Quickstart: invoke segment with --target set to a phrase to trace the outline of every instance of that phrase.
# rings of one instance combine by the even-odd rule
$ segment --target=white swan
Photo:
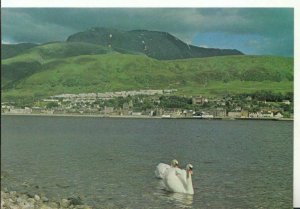
[[[193,172],[192,171],[193,167],[191,164],[187,164],[186,169],[187,170],[182,170],[178,168],[171,168],[167,169],[165,174],[163,178],[163,182],[167,190],[171,192],[183,193],[190,194],[194,194],[194,191],[192,181],[192,176]],[[185,173],[185,175],[182,174]]]
[[[167,164],[163,163],[159,163],[156,168],[155,172],[155,176],[158,178],[162,179],[163,178],[166,171],[168,169],[172,167],[178,167],[179,164],[177,160],[175,159],[171,161],[171,166]]]

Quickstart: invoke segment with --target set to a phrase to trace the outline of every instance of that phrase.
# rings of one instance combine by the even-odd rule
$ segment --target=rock
[[[32,204],[35,204],[36,200],[32,198],[28,198],[27,201]]]
[[[70,202],[72,201],[66,199],[62,199],[61,202],[61,206],[65,208],[68,208],[70,206]]]
[[[16,198],[16,204],[22,208],[23,209],[34,209],[34,203],[35,203],[34,199],[28,198],[30,199],[26,199],[25,197],[25,199],[21,197],[17,197],[19,198]]]
[[[5,199],[8,198],[9,194],[5,192],[1,191],[1,198]]]
[[[13,202],[16,202],[17,201],[17,197],[15,196],[10,196]]]
[[[59,203],[53,202],[49,202],[48,205],[49,207],[54,208],[58,208],[59,207]]]
[[[3,207],[1,205],[1,208],[5,208],[9,208],[9,204],[4,201]]]
[[[53,209],[53,208],[46,205],[43,205],[39,208],[42,209]]]
[[[10,205],[9,208],[12,209],[22,209],[20,206],[16,205]]]
[[[26,193],[29,198],[34,198],[34,194],[32,192],[28,192]]]
[[[70,204],[77,205],[82,205],[82,201],[80,197],[79,196],[77,197],[72,197],[67,199],[70,200]]]
[[[11,191],[9,194],[12,196],[16,196],[16,191]]]
[[[44,202],[49,202],[49,199],[47,197],[43,197],[40,199]]]
[[[34,209],[34,203],[24,202],[22,205],[22,209]]]
[[[21,203],[24,202],[24,199],[20,197],[19,196],[16,200],[17,203]]]
[[[87,205],[79,205],[74,208],[79,209],[91,209],[93,208]]]
[[[41,199],[39,195],[35,195],[34,198],[37,202],[38,201]]]

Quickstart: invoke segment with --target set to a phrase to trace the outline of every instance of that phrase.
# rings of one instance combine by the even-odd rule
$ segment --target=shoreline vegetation
[[[22,193],[14,191],[8,191],[7,188],[2,189],[1,187],[1,209],[59,209],[90,209],[94,208],[88,205],[82,204],[80,197],[74,198],[62,199],[59,201],[49,200],[46,196],[42,195],[26,193]]]
[[[137,119],[187,119],[208,120],[257,120],[278,121],[294,121],[294,119],[292,118],[273,118],[275,117],[269,118],[244,118],[224,117],[215,117],[211,118],[197,117],[181,117],[157,116],[137,115],[113,115],[93,114],[42,114],[32,113],[28,114],[24,113],[1,113],[1,115],[10,116],[30,116],[59,117],[88,117],[109,118],[116,118]]]

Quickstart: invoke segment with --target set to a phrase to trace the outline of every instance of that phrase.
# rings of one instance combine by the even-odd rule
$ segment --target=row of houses
[[[89,93],[69,94],[65,94],[55,95],[53,96],[49,99],[44,99],[43,101],[49,102],[50,101],[57,101],[61,100],[67,102],[67,101],[80,102],[80,101],[89,103],[94,102],[98,99],[107,100],[119,97],[123,97],[124,98],[130,96],[146,95],[147,96],[160,95],[169,94],[173,93],[177,91],[177,89],[171,89],[157,90],[150,89],[146,90],[142,90],[124,91],[109,92],[99,93]]]
[[[115,109],[112,107],[105,107],[101,114],[112,115],[135,115],[160,116],[168,118],[168,117],[173,118],[181,117],[210,118],[283,118],[283,114],[278,111],[269,111],[249,112],[244,110],[240,111],[228,112],[223,108],[219,108],[198,112],[191,110],[184,110],[176,108],[169,109],[165,109],[159,108],[151,109],[141,112],[135,112],[130,108],[119,108]]]
[[[187,117],[210,118],[283,118],[283,114],[281,112],[268,110],[268,111],[249,112],[244,110],[240,111],[228,112],[223,108],[219,108],[198,112],[191,110],[184,110],[175,108],[167,109],[157,108],[139,112],[133,111],[129,106],[125,106],[122,108],[106,107],[100,111],[98,108],[91,108],[73,109],[57,108],[50,110],[48,109],[35,107],[31,108],[27,107],[23,108],[15,108],[12,106],[2,106],[1,110],[3,114],[4,113],[17,114],[78,114],[87,114],[110,115],[136,116],[143,115],[150,116],[175,117]]]
[[[246,110],[225,112],[227,110],[219,108],[221,109],[211,110],[207,112],[203,112],[204,117],[208,117],[206,116],[209,115],[212,117],[217,118],[227,118],[225,117],[232,118],[283,118],[283,114],[279,111],[274,111],[270,110],[266,111],[250,112]]]

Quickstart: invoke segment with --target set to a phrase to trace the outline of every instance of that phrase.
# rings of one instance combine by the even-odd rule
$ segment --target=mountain
[[[92,28],[86,31],[77,33],[72,35],[67,38],[67,42],[85,42],[109,47],[117,51],[123,50],[135,52],[144,54],[152,58],[160,60],[172,60],[177,59],[196,58],[217,56],[234,55],[242,55],[243,53],[235,49],[221,49],[207,48],[199,47],[187,44],[170,34],[166,32],[155,31],[141,30],[123,31],[114,29],[104,28]]]

